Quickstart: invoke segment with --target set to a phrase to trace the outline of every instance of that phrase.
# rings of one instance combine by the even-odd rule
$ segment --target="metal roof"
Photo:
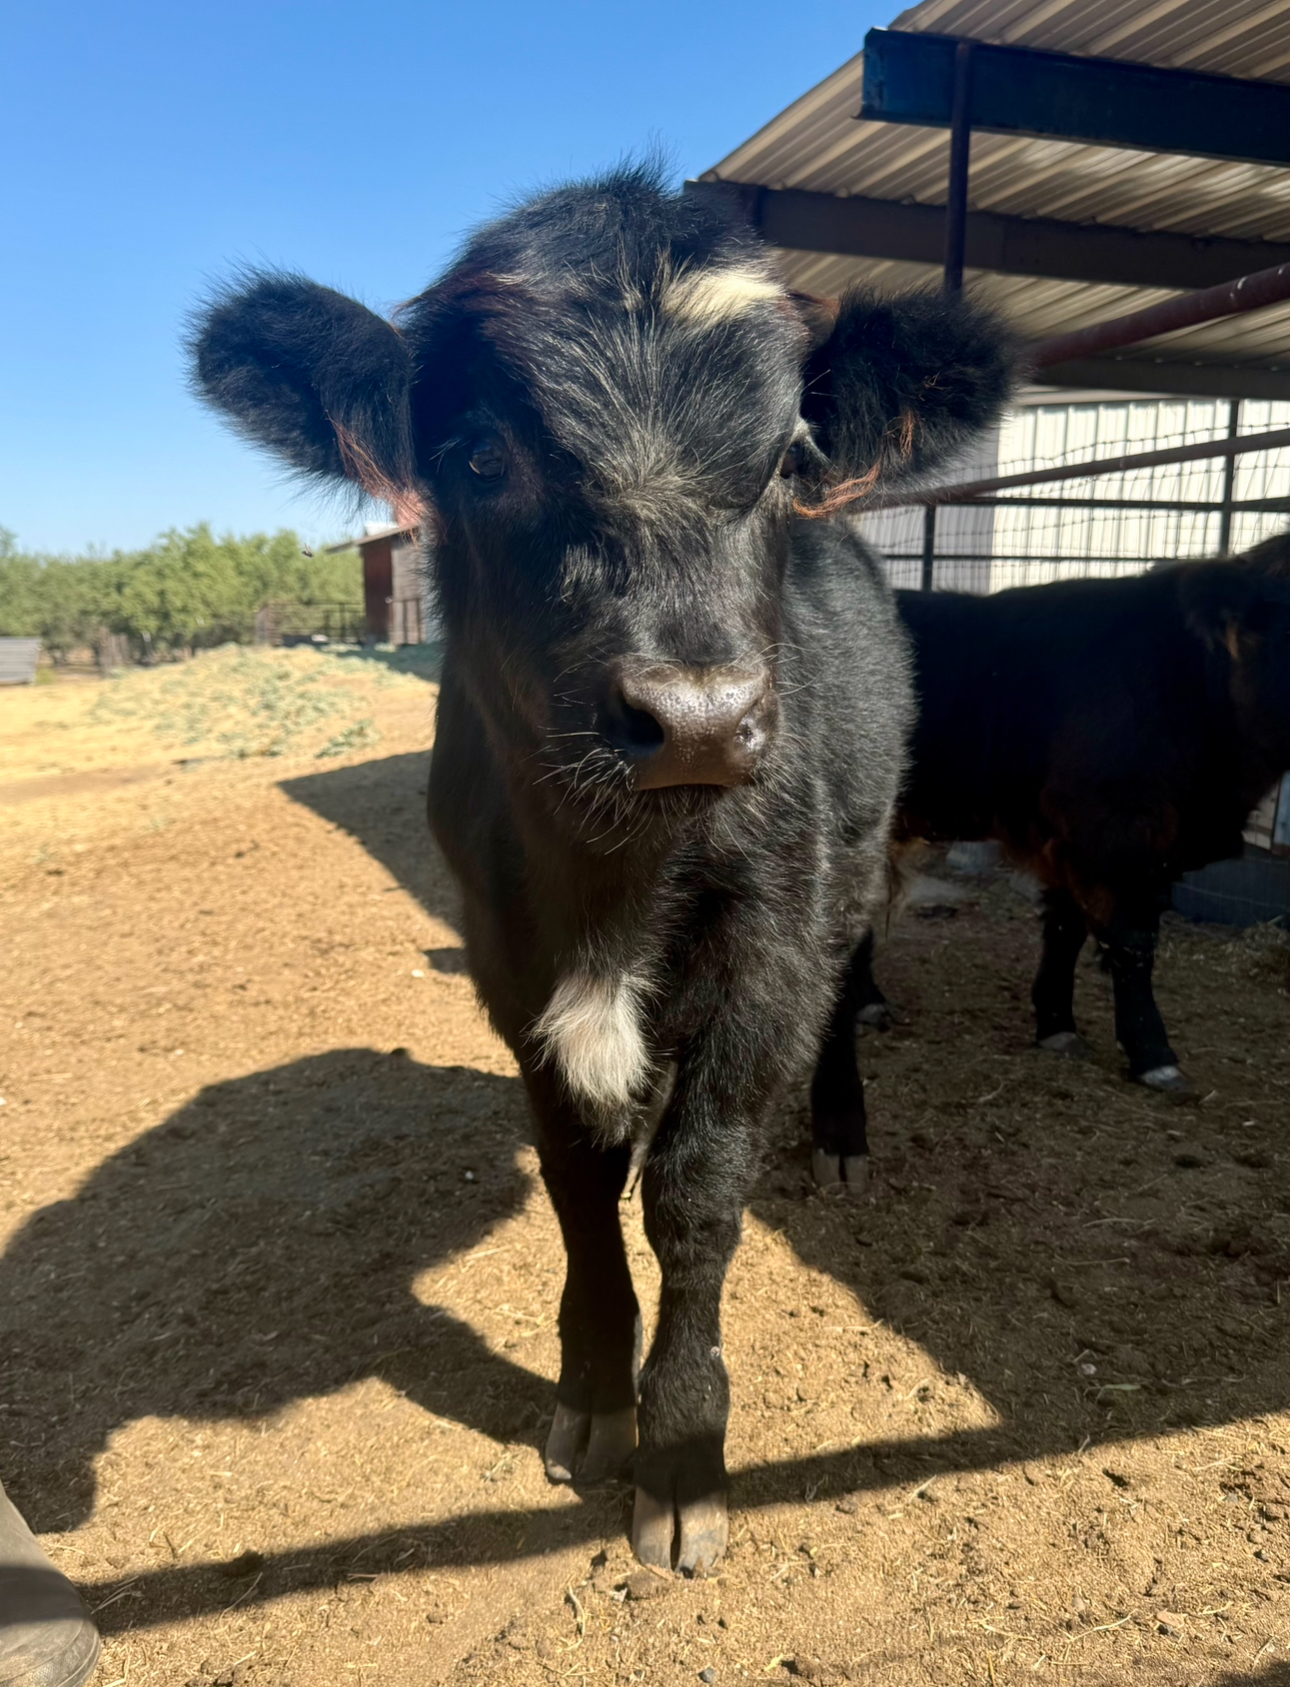
[[[417,538],[418,530],[397,524],[370,521],[365,524],[365,532],[360,536],[348,538],[324,547],[326,553],[337,553],[352,549],[361,549],[365,546],[395,538],[401,538],[411,541]]]
[[[972,211],[1268,243],[1290,241],[1290,168],[979,133],[973,135],[969,201]],[[925,0],[897,18],[891,27],[1290,84],[1290,0],[997,0]],[[945,205],[949,131],[859,120],[863,59],[859,53],[699,178],[912,205]],[[1142,361],[1157,365],[1163,390],[1221,391],[1224,369],[1250,370],[1249,390],[1269,397],[1290,395],[1290,304],[1212,323],[1156,340],[1132,359],[1139,373],[1125,384],[1142,388]],[[1024,333],[1040,338],[1166,299],[1177,289],[1103,284],[975,270],[968,264],[969,284],[1008,315]],[[781,248],[781,260],[791,286],[829,296],[857,281],[895,288],[937,279],[935,265]],[[1104,359],[1090,375],[1102,387],[1116,384]],[[1260,372],[1274,385],[1256,385]]]

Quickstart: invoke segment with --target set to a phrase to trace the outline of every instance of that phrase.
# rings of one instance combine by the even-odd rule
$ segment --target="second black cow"
[[[898,592],[900,615],[912,638],[919,708],[911,768],[897,818],[897,839],[998,839],[1013,862],[1029,870],[1044,886],[1042,958],[1032,991],[1038,1044],[1059,1054],[1085,1054],[1072,1011],[1076,961],[1090,931],[1101,947],[1113,981],[1116,1033],[1135,1081],[1184,1098],[1193,1091],[1169,1040],[1151,985],[1159,920],[1172,881],[1185,871],[1240,853],[1247,816],[1290,763],[1290,536],[1281,536],[1236,559],[1183,563],[1128,579],[1071,581],[986,595]]]

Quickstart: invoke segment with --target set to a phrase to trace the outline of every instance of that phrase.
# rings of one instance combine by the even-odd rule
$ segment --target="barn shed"
[[[867,36],[862,50],[688,185],[691,192],[733,195],[773,247],[790,286],[828,298],[852,286],[964,285],[1005,314],[1036,349],[1029,383],[999,430],[946,478],[959,497],[928,497],[867,515],[865,532],[887,555],[895,584],[980,591],[1083,574],[1124,574],[1183,557],[1239,551],[1290,520],[1290,0],[925,0]],[[1210,873],[1213,893],[1198,885],[1187,911],[1240,920],[1290,912],[1290,779],[1250,819],[1251,874]],[[1086,464],[1087,472],[1040,485],[1034,479]]]
[[[368,523],[363,536],[329,548],[336,550],[358,549],[362,557],[366,638],[374,642],[401,645],[424,643],[435,638],[436,628],[428,609],[424,568],[419,530],[391,524]]]
[[[5,637],[0,639],[0,685],[35,683],[42,642],[37,638]]]

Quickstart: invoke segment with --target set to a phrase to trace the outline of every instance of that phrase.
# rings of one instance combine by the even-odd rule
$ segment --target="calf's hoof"
[[[605,1413],[583,1412],[559,1402],[544,1448],[544,1465],[549,1480],[562,1483],[576,1482],[588,1486],[611,1481],[617,1477],[631,1458],[636,1448],[636,1411],[632,1406]]]
[[[817,1186],[822,1192],[853,1200],[859,1200],[867,1191],[870,1175],[869,1155],[840,1156],[818,1148],[812,1152],[812,1175]]]
[[[728,1509],[724,1492],[677,1504],[670,1496],[661,1498],[638,1486],[635,1495],[632,1525],[632,1549],[642,1564],[666,1571],[674,1566],[678,1570],[701,1576],[710,1572],[724,1554],[728,1543]]]
[[[1133,1081],[1183,1103],[1197,1098],[1196,1088],[1182,1070],[1175,1064],[1166,1064],[1141,1073],[1133,1073]]]
[[[1085,1040],[1075,1031],[1062,1031],[1037,1040],[1037,1047],[1042,1050],[1065,1058],[1078,1059],[1091,1059],[1092,1050]]]
[[[884,1032],[889,1031],[895,1024],[895,1014],[890,1004],[886,1002],[874,1002],[861,1007],[856,1015],[859,1024]]]

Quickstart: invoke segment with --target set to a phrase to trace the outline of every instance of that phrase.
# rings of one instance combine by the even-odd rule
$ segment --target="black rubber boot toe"
[[[98,1635],[72,1583],[51,1564],[15,1507],[0,1487],[0,1687],[82,1687],[94,1670],[100,1648]]]

